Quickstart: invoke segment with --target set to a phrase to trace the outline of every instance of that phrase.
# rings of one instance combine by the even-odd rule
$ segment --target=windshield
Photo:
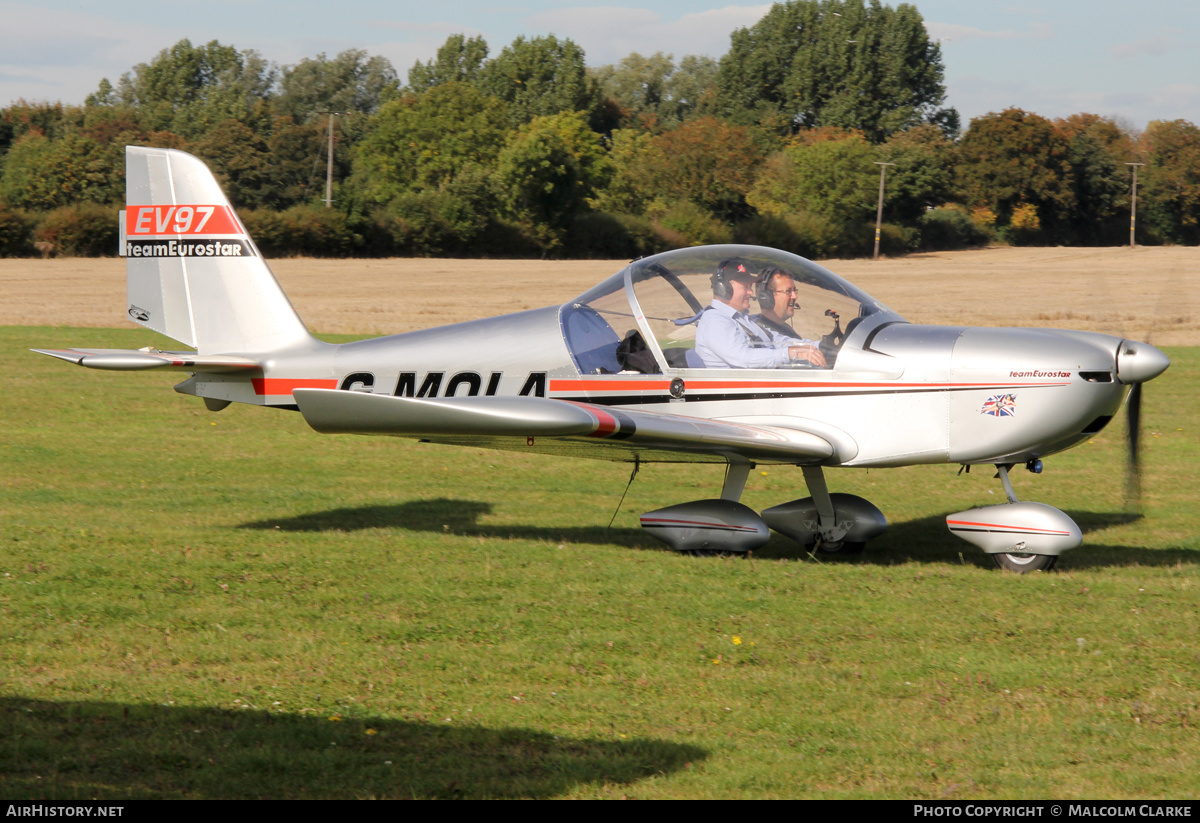
[[[714,302],[714,276],[722,265],[731,262],[760,279],[747,313],[762,325],[764,317],[772,322],[775,336],[810,341],[829,354],[827,366],[832,368],[837,349],[863,319],[876,315],[903,320],[887,307],[828,270],[797,255],[762,247],[729,245],[701,247],[673,251],[638,260],[562,308],[563,331],[581,374],[647,372],[646,361],[657,363],[656,371],[707,367],[696,350],[697,326],[707,307]],[[649,352],[641,358],[631,356],[629,350],[640,347]]]

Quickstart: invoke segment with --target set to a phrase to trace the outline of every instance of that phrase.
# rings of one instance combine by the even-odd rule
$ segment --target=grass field
[[[1117,422],[1092,442],[1046,461],[1046,474],[1014,476],[1018,494],[1066,509],[1085,528],[1084,542],[1051,573],[1011,576],[944,529],[944,514],[997,500],[1001,485],[983,470],[959,477],[952,466],[830,472],[831,488],[866,496],[885,510],[892,527],[857,560],[814,561],[779,536],[749,560],[684,558],[661,549],[636,526],[640,512],[717,493],[720,468],[651,465],[642,469],[611,528],[606,528],[628,479],[627,466],[431,446],[384,438],[325,437],[312,432],[297,414],[236,406],[215,415],[171,390],[168,374],[92,372],[28,353],[29,346],[143,346],[145,331],[0,327],[0,455],[0,796],[7,798],[474,797],[1196,798],[1200,771],[1200,518],[1195,493],[1200,444],[1200,348],[1168,348],[1174,365],[1146,388],[1144,516],[1122,513],[1123,432]],[[754,473],[743,501],[758,509],[807,494],[798,469]]]

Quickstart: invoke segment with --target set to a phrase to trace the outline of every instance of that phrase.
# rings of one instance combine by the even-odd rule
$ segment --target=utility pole
[[[340,111],[322,111],[317,114],[329,114],[327,158],[327,173],[325,203],[326,209],[331,208],[332,202],[332,184],[333,162],[334,134],[334,119],[336,115],[348,113]]]
[[[888,163],[875,160],[875,164],[881,166],[880,181],[874,244],[874,252],[873,259],[878,260],[880,252],[880,247],[882,216],[885,183],[886,167],[896,165],[893,163]]]
[[[1146,165],[1143,163],[1126,163],[1125,165],[1132,167],[1133,175],[1131,203],[1130,234],[1130,248],[1136,247],[1135,236],[1136,214],[1138,167]]]

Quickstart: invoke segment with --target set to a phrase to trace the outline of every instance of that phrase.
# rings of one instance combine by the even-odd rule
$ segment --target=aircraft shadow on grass
[[[0,753],[0,795],[8,799],[158,799],[552,798],[585,784],[630,786],[645,778],[676,771],[708,757],[700,747],[652,739],[606,741],[564,737],[525,729],[452,726],[432,717],[429,721],[350,717],[333,720],[331,708],[307,715],[276,712],[101,702],[50,701],[12,697],[0,699],[0,723],[6,741]]]
[[[392,504],[345,508],[243,524],[242,528],[299,532],[352,531],[371,528],[388,528],[445,533],[481,538],[538,540],[579,544],[617,545],[635,548],[669,550],[638,528],[570,527],[519,525],[494,525],[478,522],[493,512],[493,504],[480,501],[437,499]],[[949,533],[943,516],[937,515],[916,520],[891,524],[884,535],[868,544],[863,554],[847,556],[821,555],[823,561],[892,565],[904,562],[952,562],[991,568],[993,564],[988,556]],[[1089,545],[1087,534],[1140,521],[1140,514],[1069,511],[1084,533],[1084,545],[1064,555],[1059,569],[1082,569],[1131,565],[1160,566],[1200,563],[1200,557],[1193,550]],[[773,533],[770,542],[753,554],[761,559],[807,559],[811,556],[795,542]]]
[[[334,509],[286,518],[271,519],[243,524],[241,528],[301,532],[354,531],[373,528],[386,528],[443,533],[485,538],[537,540],[583,544],[619,545],[633,547],[661,546],[646,536],[640,528],[606,528],[602,525],[566,527],[519,525],[490,525],[478,521],[494,512],[494,506],[488,502],[447,499],[410,501],[405,503]]]

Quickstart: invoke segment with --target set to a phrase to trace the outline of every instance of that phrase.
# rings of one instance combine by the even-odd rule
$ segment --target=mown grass
[[[628,466],[431,446],[384,438],[323,437],[292,413],[236,406],[215,415],[170,390],[170,374],[90,372],[26,352],[28,346],[142,346],[152,341],[137,331],[0,327],[0,795],[7,798],[266,797],[801,797],[1020,798],[1195,797],[1200,789],[1195,725],[1200,724],[1200,515],[1195,504],[1200,350],[1175,349],[1172,369],[1146,388],[1144,516],[1122,513],[1122,426],[1015,479],[1018,494],[1067,509],[1086,529],[1085,542],[1049,574],[1010,576],[945,530],[944,514],[994,500],[1002,492],[988,471],[956,476],[956,467],[831,472],[831,486],[873,499],[893,524],[857,561],[815,561],[778,536],[752,560],[692,559],[665,552],[636,527],[640,511],[716,494],[722,473],[715,467],[644,466],[611,529],[606,527],[628,479]],[[798,469],[754,472],[744,501],[759,509],[806,494]]]

